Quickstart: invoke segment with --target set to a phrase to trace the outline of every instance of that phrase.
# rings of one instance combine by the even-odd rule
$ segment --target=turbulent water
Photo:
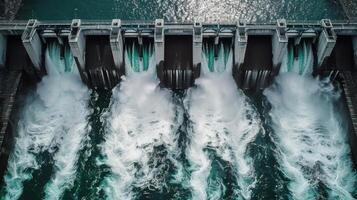
[[[228,59],[225,63],[223,55],[210,70],[204,71],[203,75],[196,82],[196,87],[189,89],[185,102],[192,125],[189,135],[189,145],[186,152],[192,171],[190,183],[194,199],[220,199],[225,198],[234,199],[249,198],[251,195],[251,188],[254,187],[255,179],[254,170],[252,164],[252,159],[247,153],[248,145],[254,140],[260,129],[260,121],[255,110],[248,102],[242,91],[238,90],[231,75],[232,61],[231,53]],[[208,69],[207,65],[203,64],[204,69]]]
[[[294,48],[290,48],[282,66],[280,75],[276,78],[275,83],[263,93],[271,104],[270,118],[272,122],[271,125],[274,131],[274,142],[277,147],[276,155],[279,161],[281,169],[289,180],[288,187],[293,199],[353,199],[353,194],[356,198],[357,179],[357,175],[350,158],[350,148],[347,139],[348,127],[347,118],[342,113],[343,107],[339,101],[341,94],[340,88],[336,87],[327,79],[312,78],[311,74],[313,65],[311,45],[304,42],[298,50],[298,55],[295,59],[293,49]]]
[[[131,66],[128,62],[126,67],[128,74],[117,88],[114,89],[111,101],[110,111],[106,118],[108,121],[108,127],[105,144],[103,144],[104,164],[110,167],[110,175],[103,180],[103,187],[107,197],[111,199],[125,199],[138,198],[152,195],[156,192],[158,193],[171,189],[167,187],[176,179],[175,175],[181,167],[181,165],[176,158],[179,152],[179,148],[177,143],[178,137],[177,132],[178,126],[172,94],[169,90],[160,88],[153,65],[155,63],[151,60],[146,67],[142,63],[135,63],[142,66]],[[146,72],[139,69],[148,69]]]
[[[89,95],[88,90],[81,82],[80,78],[75,73],[76,68],[73,63],[68,49],[66,49],[65,58],[60,58],[59,47],[55,44],[50,44],[46,51],[46,68],[48,73],[38,85],[34,92],[27,98],[27,104],[23,109],[22,116],[18,124],[14,150],[11,154],[9,159],[7,172],[4,178],[6,186],[3,189],[3,197],[6,199],[18,199],[22,194],[24,199],[28,198],[27,193],[33,194],[39,198],[43,195],[49,199],[58,199],[65,189],[72,186],[77,159],[77,153],[81,146],[81,141],[84,136],[86,127],[86,117],[88,113],[86,106]]]
[[[61,47],[56,43],[48,43],[45,55],[47,74],[29,96],[22,110],[16,133],[15,145],[11,153],[1,193],[1,199],[200,199],[352,199],[357,197],[357,174],[352,164],[347,137],[348,125],[341,101],[341,90],[327,79],[312,78],[313,58],[311,44],[304,41],[297,49],[290,44],[280,72],[270,87],[261,92],[251,94],[238,89],[232,75],[232,50],[230,45],[221,44],[216,58],[212,46],[206,45],[204,49],[201,76],[195,82],[195,86],[185,91],[171,91],[160,86],[156,73],[152,45],[144,46],[142,59],[136,43],[126,45],[125,54],[126,75],[122,77],[122,82],[111,91],[90,91],[81,81],[69,50],[67,46],[61,58]]]

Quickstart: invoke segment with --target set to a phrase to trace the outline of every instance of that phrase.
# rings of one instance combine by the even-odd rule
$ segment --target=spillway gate
[[[266,88],[279,72],[282,61],[289,45],[297,46],[303,41],[308,41],[312,44],[314,57],[313,75],[328,75],[342,80],[347,102],[352,118],[353,129],[351,137],[352,150],[356,161],[357,157],[356,134],[356,98],[357,90],[354,78],[357,72],[357,22],[345,21],[332,21],[326,18],[320,21],[306,22],[287,21],[282,18],[273,23],[248,23],[241,21],[230,23],[213,24],[198,22],[178,23],[166,22],[161,19],[150,21],[127,21],[116,19],[109,21],[88,21],[77,19],[70,21],[39,21],[34,18],[27,21],[0,21],[0,140],[4,153],[3,140],[5,132],[8,128],[8,121],[21,77],[27,77],[32,80],[38,81],[46,74],[45,61],[45,53],[46,45],[52,41],[58,42],[62,48],[69,47],[73,56],[82,81],[91,88],[98,89],[111,89],[119,83],[122,76],[126,74],[125,65],[125,49],[130,45],[134,44],[138,47],[139,57],[143,57],[143,49],[148,45],[152,47],[154,56],[157,76],[162,86],[175,90],[181,90],[194,86],[195,81],[202,72],[202,62],[203,46],[208,44],[214,47],[214,54],[216,58],[219,47],[222,43],[227,44],[232,49],[233,59],[232,75],[238,86],[244,90],[257,90]]]

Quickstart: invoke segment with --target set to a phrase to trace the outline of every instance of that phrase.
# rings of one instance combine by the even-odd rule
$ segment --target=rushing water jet
[[[46,196],[53,198],[59,198],[65,188],[71,185],[75,171],[76,154],[80,146],[81,139],[85,131],[85,127],[86,123],[85,118],[88,113],[86,109],[86,101],[88,97],[88,90],[81,81],[78,75],[71,73],[75,68],[68,49],[64,59],[60,59],[59,50],[60,46],[54,43],[50,43],[47,48],[46,55],[46,66],[48,73],[37,86],[36,90],[28,99],[21,118],[18,124],[16,137],[14,151],[10,156],[8,167],[5,177],[5,186],[3,189],[5,199],[18,199],[22,193],[24,181],[29,181],[35,184],[43,184],[40,177],[32,177],[35,170],[49,170],[41,168],[44,163],[50,162],[50,168],[54,167],[54,175],[46,187]],[[46,161],[42,159],[44,154],[49,154],[52,158]]]
[[[230,50],[227,62],[224,62],[223,47],[221,45],[221,54],[213,69],[208,70],[208,66],[206,62],[203,63],[203,74],[200,78],[196,80],[196,87],[189,89],[185,102],[192,125],[191,131],[189,131],[189,145],[187,148],[187,157],[191,165],[191,184],[194,199],[218,199],[225,198],[242,199],[250,198],[251,190],[255,183],[254,170],[252,166],[251,158],[246,153],[248,147],[260,130],[260,121],[254,108],[248,102],[242,91],[239,91],[231,75],[232,61],[232,54]]]
[[[135,61],[137,55],[132,48],[126,51],[126,64],[127,76],[122,79],[121,85],[114,89],[109,113],[107,114],[108,126],[105,143],[103,144],[104,164],[110,167],[110,176],[107,176],[103,182],[103,188],[107,196],[112,199],[129,199],[139,197],[145,198],[145,194],[139,193],[143,191],[147,195],[156,191],[160,194],[165,190],[170,190],[168,187],[177,170],[181,168],[180,164],[176,159],[179,152],[177,141],[177,134],[178,124],[175,120],[175,106],[172,101],[172,93],[166,89],[160,88],[158,79],[156,77],[153,56],[144,56],[149,62],[140,61],[140,62]],[[144,51],[144,53],[152,53],[149,51]],[[143,66],[146,62],[149,66]]]
[[[349,128],[344,113],[339,86],[327,79],[315,79],[311,75],[343,71],[344,82],[349,111],[355,115],[352,103],[357,101],[348,91],[354,91],[353,50],[352,35],[335,38],[333,30],[339,30],[338,34],[350,34],[343,23],[327,28],[332,22],[323,19],[321,27],[317,24],[311,26],[320,39],[317,46],[311,43],[312,39],[301,38],[290,35],[288,40],[285,30],[296,31],[301,29],[285,25],[285,20],[279,20],[276,35],[272,38],[270,34],[276,25],[232,24],[164,24],[163,20],[155,20],[155,27],[150,23],[130,23],[113,20],[110,26],[110,35],[108,39],[109,23],[102,23],[73,20],[68,42],[60,33],[55,40],[52,27],[62,30],[70,25],[38,23],[36,28],[29,30],[36,21],[30,21],[22,37],[14,36],[7,46],[6,68],[0,71],[1,83],[5,82],[13,93],[3,96],[8,91],[0,87],[0,102],[10,103],[1,107],[1,133],[3,133],[3,121],[7,121],[17,91],[23,91],[16,80],[31,81],[44,72],[43,66],[48,73],[28,98],[18,125],[15,147],[12,151],[1,196],[5,199],[19,199],[31,197],[38,199],[253,199],[352,199],[356,197],[356,171],[352,165],[346,134]],[[279,76],[275,77],[285,49],[288,44],[288,52],[282,63]],[[94,89],[90,92],[80,81],[77,68],[83,81]],[[21,65],[32,62],[37,66],[27,67]],[[276,78],[274,84],[262,92],[271,83],[271,78]],[[254,28],[254,36],[244,30]],[[66,43],[70,44],[74,59]],[[314,67],[314,59],[321,65]],[[104,35],[88,36],[99,33]],[[11,139],[11,132],[6,136]],[[46,65],[42,66],[44,57]]]
[[[296,60],[292,55],[294,50],[290,48],[283,64],[281,73],[276,79],[274,84],[263,92],[272,106],[270,113],[271,123],[275,136],[275,142],[278,148],[277,156],[284,174],[290,179],[289,188],[294,199],[305,199],[326,198],[333,199],[337,198],[342,199],[352,199],[357,185],[357,175],[352,165],[347,137],[348,126],[347,121],[341,113],[340,98],[340,90],[333,85],[328,79],[318,79],[311,76],[313,60],[311,45],[305,43],[300,47]]]

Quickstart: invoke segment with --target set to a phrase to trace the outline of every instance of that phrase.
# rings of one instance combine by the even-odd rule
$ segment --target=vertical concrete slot
[[[40,77],[38,76],[37,71],[32,62],[24,46],[22,41],[21,36],[13,35],[9,35],[5,37],[8,39],[7,40],[5,49],[6,53],[6,54],[4,62],[4,69],[9,70],[20,71],[22,71],[26,74],[26,78],[31,80],[35,82],[38,81]]]
[[[352,71],[355,64],[354,59],[354,52],[353,48],[352,39],[350,36],[339,36],[336,41],[336,43],[331,53],[326,59],[321,66],[316,69],[316,73],[315,74],[326,76],[330,75],[331,71],[337,73],[343,71]]]
[[[101,36],[86,36],[86,44],[85,57],[86,55],[85,69],[88,71],[91,82],[91,86],[96,89],[99,88],[110,89],[114,87],[119,81],[120,77],[118,77],[119,73],[112,73],[116,71],[116,67],[114,61],[111,47],[109,37],[105,35]]]
[[[165,36],[165,46],[164,67],[165,65],[163,81],[164,86],[174,89],[185,89],[193,85],[194,78],[192,73],[193,71],[193,62],[192,64],[193,57],[192,40],[192,36]]]
[[[272,40],[271,36],[249,36],[243,64],[239,68],[238,74],[236,76],[236,80],[239,86],[244,89],[249,90],[263,89],[269,84],[270,80],[270,75],[272,71],[273,67],[272,58],[273,57],[272,52]],[[259,52],[259,54],[256,53]]]
[[[178,89],[186,89],[194,84],[194,80],[200,75],[202,48],[202,23],[195,22],[191,30],[186,29],[186,33],[193,33],[192,34],[175,35],[177,34],[165,35],[162,20],[156,20],[155,37],[155,53],[157,69],[157,73],[162,85],[175,90]]]

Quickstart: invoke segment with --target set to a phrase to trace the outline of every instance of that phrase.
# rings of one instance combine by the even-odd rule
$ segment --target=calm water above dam
[[[273,21],[279,18],[285,18],[291,20],[319,20],[324,18],[337,19],[346,19],[343,11],[337,0],[223,0],[132,0],[128,1],[124,0],[87,0],[83,1],[79,0],[45,0],[25,0],[17,18],[20,19],[37,18],[42,20],[46,19],[51,20],[58,20],[78,18],[98,20],[99,19],[110,19],[115,18],[135,20],[142,19],[151,19],[162,18],[173,21],[181,21],[197,19],[204,21],[229,21],[239,19],[244,19],[248,21]]]

